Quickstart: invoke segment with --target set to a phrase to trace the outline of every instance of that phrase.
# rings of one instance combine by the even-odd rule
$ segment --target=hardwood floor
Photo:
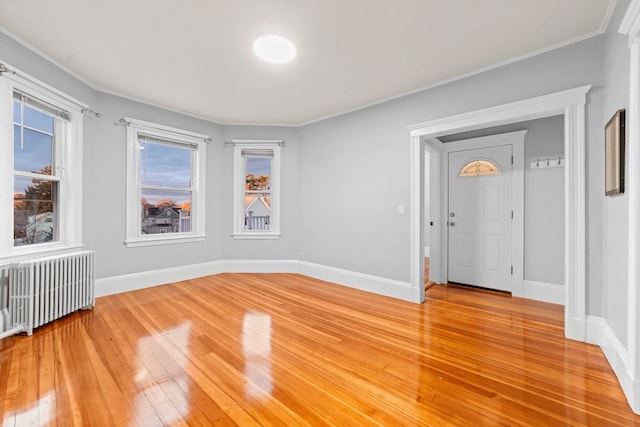
[[[382,425],[387,426],[509,426],[640,426],[640,418],[631,412],[615,376],[598,347],[563,338],[561,306],[441,285],[430,287],[426,304],[418,305],[366,293],[293,274],[223,274],[144,290],[99,298],[93,310],[77,313],[37,329],[32,337],[20,336],[0,340],[0,412],[3,426],[49,425],[54,426],[259,426],[333,425],[344,426]]]

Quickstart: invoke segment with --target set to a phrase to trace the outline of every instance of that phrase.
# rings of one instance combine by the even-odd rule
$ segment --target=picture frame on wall
[[[622,193],[624,192],[625,158],[625,109],[619,109],[608,122],[605,127],[605,195],[609,196]]]

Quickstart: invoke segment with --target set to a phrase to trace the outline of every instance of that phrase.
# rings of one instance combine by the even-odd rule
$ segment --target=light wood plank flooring
[[[53,426],[294,426],[301,425],[322,426],[479,426],[623,426],[640,425],[640,418],[631,412],[615,377],[598,347],[563,338],[561,306],[441,285],[428,289],[428,303],[418,305],[366,293],[293,274],[223,274],[144,290],[99,298],[93,310],[77,313],[36,330],[32,337],[20,336],[0,340],[0,410],[2,426],[48,425]]]

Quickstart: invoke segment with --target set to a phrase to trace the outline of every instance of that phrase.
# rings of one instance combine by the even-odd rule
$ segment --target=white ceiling
[[[603,33],[616,0],[100,0],[0,0],[0,27],[97,89],[223,123],[280,124],[299,125],[376,103],[503,63]],[[297,45],[298,57],[287,66],[263,63],[251,52],[254,39],[266,33],[282,34]]]

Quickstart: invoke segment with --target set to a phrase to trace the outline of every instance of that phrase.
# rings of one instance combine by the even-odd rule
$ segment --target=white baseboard
[[[298,273],[311,277],[374,293],[379,294],[417,303],[421,302],[419,295],[419,290],[413,287],[408,283],[352,271],[301,261],[299,265]]]
[[[599,331],[589,331],[589,326],[587,329],[589,338],[599,337],[599,342],[592,342],[600,346],[606,358],[613,370],[623,390],[629,404],[631,408],[636,414],[640,414],[640,381],[634,378],[629,374],[628,365],[628,353],[626,348],[620,341],[604,319],[592,316],[589,316],[586,323],[595,329],[599,327]]]
[[[522,297],[531,299],[563,305],[565,304],[565,289],[563,285],[560,285],[524,280],[523,285],[523,290]]]
[[[303,261],[293,260],[219,260],[210,262],[130,274],[96,280],[96,297],[146,288],[154,286],[222,273],[229,272],[264,273],[296,273],[357,289],[418,303],[420,302],[419,289],[414,288],[407,282],[403,282]]]
[[[604,326],[605,322],[603,318],[594,316],[587,316],[586,325],[586,336],[585,341],[588,343],[598,345],[602,344],[602,333]]]
[[[585,320],[576,318],[569,318],[565,317],[565,321],[564,330],[566,338],[582,342],[586,342],[587,334],[587,323]]]
[[[196,278],[223,272],[219,261],[214,261],[205,263],[142,272],[110,277],[108,278],[96,279],[96,285],[95,295],[98,297],[136,290],[174,282]]]
[[[209,262],[129,274],[100,279],[96,279],[96,297],[103,296],[145,288],[227,272],[261,272],[265,273],[276,272],[295,272],[297,261],[244,260],[219,260]]]
[[[628,370],[628,353],[626,348],[620,341],[604,319],[596,316],[587,316],[586,321],[577,319],[565,319],[565,335],[569,338],[594,344],[599,346],[616,376],[631,408],[636,414],[640,414],[640,381],[633,379]]]

